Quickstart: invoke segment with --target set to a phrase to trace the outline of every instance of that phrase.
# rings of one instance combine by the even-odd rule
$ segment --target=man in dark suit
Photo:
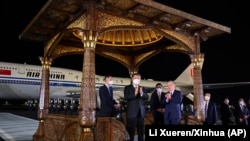
[[[135,129],[137,129],[138,139],[138,141],[144,141],[144,119],[146,115],[146,111],[144,103],[145,102],[143,101],[148,99],[148,96],[143,87],[139,85],[141,80],[141,75],[137,73],[135,74],[133,74],[131,78],[131,84],[124,87],[124,98],[127,102],[126,123],[126,128],[129,134],[130,140],[130,141],[134,141]]]
[[[113,98],[113,91],[112,86],[113,82],[112,77],[111,75],[106,75],[104,78],[105,83],[104,84],[104,85],[99,88],[99,94],[101,106],[100,107],[99,116],[104,117],[114,117],[115,115],[116,109],[120,107],[120,104],[116,102]]]
[[[217,107],[215,102],[211,100],[211,94],[208,92],[206,92],[204,96],[204,108],[205,116],[205,120],[203,124],[206,125],[215,125],[217,124],[218,116]]]
[[[150,100],[150,108],[152,113],[153,119],[153,124],[156,125],[163,125],[164,123],[164,109],[161,104],[161,102],[164,98],[166,93],[162,92],[162,85],[161,83],[157,83],[156,86],[156,88],[152,94]]]
[[[250,115],[250,113],[247,107],[243,98],[239,98],[238,102],[235,106],[234,113],[235,119],[235,123],[238,125],[249,125],[248,120],[248,119]]]
[[[246,105],[247,106],[249,113],[250,111],[250,100],[249,98]],[[248,117],[248,123],[250,126],[250,117]]]
[[[231,115],[231,113],[229,105],[229,98],[227,97],[225,97],[223,103],[221,103],[220,108],[220,118],[222,122],[222,125],[229,125],[229,124],[231,120],[230,121]]]
[[[176,90],[176,86],[174,82],[173,81],[169,81],[168,80],[167,85],[169,91],[165,94],[165,99],[162,100],[161,103],[165,108],[164,115],[164,124],[167,125],[175,125],[180,124],[181,116],[181,110],[182,96],[182,92],[178,90]]]

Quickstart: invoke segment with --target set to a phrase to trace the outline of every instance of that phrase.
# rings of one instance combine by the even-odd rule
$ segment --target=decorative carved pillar
[[[203,89],[202,74],[201,72],[204,60],[204,54],[200,53],[200,36],[201,35],[197,34],[194,36],[196,45],[195,52],[195,53],[190,56],[193,64],[193,73],[194,91],[193,89],[194,95],[194,101],[193,99],[194,107],[195,117],[201,122],[203,122],[205,117],[204,110],[204,106]]]
[[[79,116],[79,121],[81,128],[82,126],[82,131],[80,137],[80,141],[94,141],[94,134],[93,127],[95,126],[96,122],[96,102],[95,81],[95,48],[97,40],[98,33],[96,30],[96,25],[98,20],[96,16],[95,3],[97,2],[94,0],[88,0],[87,2],[89,5],[87,10],[87,14],[86,29],[81,32],[82,38],[81,37],[84,47],[84,53],[82,75],[82,83],[80,99]]]
[[[80,141],[85,141],[94,140],[93,128],[95,124],[96,120],[96,110],[95,112],[96,106],[96,102],[95,81],[95,47],[97,39],[98,33],[97,31],[87,30],[82,32],[82,41],[84,45],[85,50],[84,53],[84,59],[82,73],[82,86],[80,98],[80,103],[79,116],[80,126],[82,126],[82,131]]]
[[[204,104],[203,93],[202,76],[201,71],[204,60],[204,54],[201,53],[197,54],[191,55],[191,57],[193,65],[193,70],[194,74],[193,78],[194,82],[194,99],[193,104],[194,102],[194,107],[195,115],[199,121],[203,122],[204,120],[205,115],[204,114],[204,110],[203,106]]]
[[[42,66],[42,74],[40,90],[39,102],[38,111],[39,126],[35,134],[35,136],[43,136],[44,130],[43,132],[44,127],[43,129],[44,114],[48,114],[49,102],[49,69],[52,62],[52,59],[48,57],[40,57],[40,59]]]

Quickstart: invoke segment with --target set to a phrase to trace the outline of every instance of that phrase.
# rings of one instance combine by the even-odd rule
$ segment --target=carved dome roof
[[[104,32],[99,35],[98,36],[97,40],[97,44],[111,46],[128,47],[145,45],[154,43],[162,39],[163,37],[163,36],[152,30],[148,29],[137,29],[139,30],[133,29],[128,29],[126,30],[113,30]],[[81,32],[73,32],[73,34],[77,37],[81,39],[82,37],[80,36],[82,36]]]

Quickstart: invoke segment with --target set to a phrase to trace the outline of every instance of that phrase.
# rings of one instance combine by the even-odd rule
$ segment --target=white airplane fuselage
[[[42,72],[42,66],[36,65],[20,64],[14,63],[0,62],[0,99],[37,99],[39,98],[41,82]],[[82,72],[74,70],[68,69],[63,68],[51,67],[49,77],[49,90],[50,98],[54,98],[69,97],[73,96],[77,94],[79,96],[81,88]],[[130,84],[130,78],[113,77],[114,84],[114,98],[118,98],[123,96],[123,87]],[[142,86],[153,89],[155,86],[155,84],[159,82],[164,84],[164,82],[148,80],[142,80],[141,83]],[[104,76],[96,75],[95,81],[96,83],[96,92],[98,93],[98,87],[104,84],[103,80]]]
[[[15,99],[39,99],[40,90],[42,73],[42,66],[4,62],[0,62],[0,100]],[[70,69],[54,67],[50,67],[49,78],[49,92],[50,98],[80,97],[82,75],[82,71],[79,71]],[[181,90],[186,97],[192,101],[193,101],[193,94],[191,93],[193,90],[193,79],[191,74],[190,76],[190,72],[192,72],[192,63],[174,80],[177,89]],[[123,98],[124,93],[123,93],[125,85],[129,85],[131,80],[130,78],[117,77],[113,77],[114,85],[113,83],[114,97],[116,99]],[[203,88],[206,89],[218,88],[247,85],[250,85],[250,82],[234,82],[232,83],[223,83],[203,84]],[[151,91],[147,91],[150,96],[155,87],[156,83],[162,83],[163,87],[163,91],[167,92],[166,81],[145,80],[141,80],[140,85]],[[97,101],[99,97],[98,94],[99,87],[104,84],[103,80],[104,76],[96,75],[95,78],[96,87],[96,91]]]
[[[18,99],[37,98],[39,97],[41,81],[42,73],[42,67],[40,66],[23,64],[7,63],[1,63],[0,66],[0,98],[11,99]],[[66,94],[67,91],[78,91],[80,90],[81,80],[81,75],[80,71],[76,71],[67,69],[59,68],[51,68],[49,77],[50,79],[49,85],[50,95],[52,97],[60,97]]]

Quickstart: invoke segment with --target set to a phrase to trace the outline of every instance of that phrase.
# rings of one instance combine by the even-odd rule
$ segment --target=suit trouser
[[[137,118],[127,118],[127,121],[126,128],[130,137],[130,141],[134,141],[135,131],[135,130],[137,127],[138,141],[144,141],[144,118],[140,117],[135,117]]]
[[[164,125],[164,114],[160,112],[156,111],[152,111],[153,119],[153,125]]]
[[[165,119],[164,122],[165,125],[176,125],[180,124],[180,118],[176,118],[174,119]]]

